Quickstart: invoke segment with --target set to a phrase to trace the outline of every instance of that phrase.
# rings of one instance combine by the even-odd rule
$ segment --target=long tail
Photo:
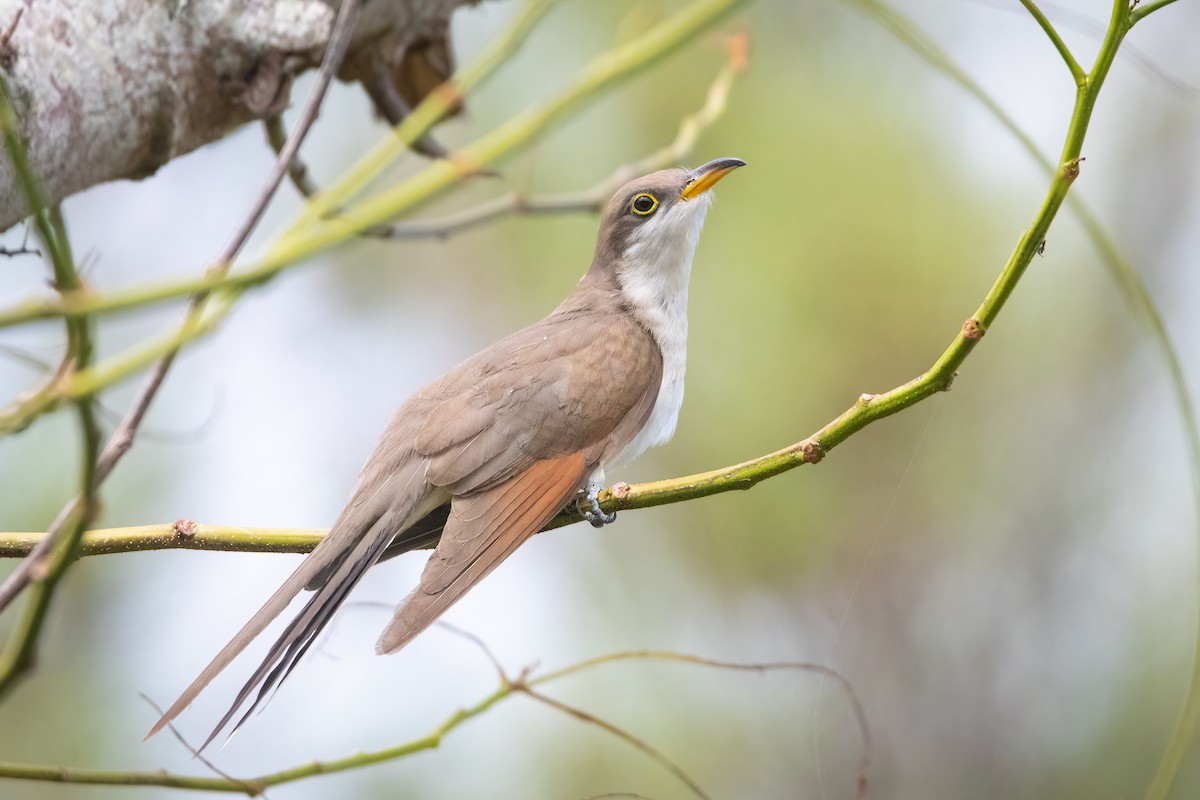
[[[203,670],[147,734],[147,738],[158,732],[190,705],[202,690],[246,648],[306,587],[316,591],[296,617],[286,627],[200,749],[206,748],[254,693],[255,697],[233,728],[231,735],[278,685],[286,678],[370,566],[377,560],[397,534],[429,513],[431,499],[421,471],[414,466],[403,479],[393,473],[381,482],[363,480],[331,532]]]

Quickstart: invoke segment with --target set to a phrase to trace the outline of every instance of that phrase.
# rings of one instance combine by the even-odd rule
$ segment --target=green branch
[[[1071,195],[1066,200],[1101,256],[1101,260],[1134,315],[1146,328],[1167,370],[1175,400],[1188,442],[1194,509],[1196,524],[1200,526],[1200,435],[1194,403],[1176,350],[1146,285],[1139,274],[1121,254],[1098,219],[1078,197]],[[1014,120],[935,43],[898,12],[874,0],[852,0],[914,52],[959,85],[982,104],[1013,136],[1036,162],[1050,173],[1056,166],[1040,152],[1030,136],[1020,129]],[[1147,792],[1147,800],[1164,800],[1168,794],[1200,722],[1200,652],[1195,652],[1186,695],[1156,774]],[[1114,4],[1110,30],[1128,28],[1141,17],[1173,1],[1146,4],[1134,9],[1125,21],[1120,0]],[[1200,642],[1199,628],[1194,641]]]
[[[252,797],[261,795],[268,788],[314,776],[332,774],[381,763],[439,747],[443,737],[465,722],[478,716],[515,692],[510,685],[504,685],[474,705],[455,712],[430,734],[391,748],[360,753],[339,759],[316,761],[276,772],[245,779],[180,775],[159,771],[146,772],[79,769],[55,766],[0,762],[0,778],[89,785],[130,786],[149,786],[244,794]]]
[[[30,561],[19,567],[31,575],[33,589],[19,621],[0,657],[0,698],[4,697],[29,670],[34,660],[39,635],[57,585],[74,559],[81,537],[95,514],[95,472],[99,449],[99,433],[91,397],[75,400],[80,427],[81,457],[79,504],[74,506],[71,513],[60,515],[49,528],[42,546],[35,549]],[[0,74],[0,125],[4,146],[40,238],[52,262],[55,288],[61,292],[78,291],[82,285],[71,250],[65,224],[59,209],[50,207],[28,159],[7,80]],[[68,353],[48,386],[54,386],[89,367],[92,359],[93,345],[90,319],[84,317],[65,320]]]
[[[1087,75],[1071,53],[1069,49],[1049,20],[1032,0],[1020,0],[1022,4],[1029,12],[1050,39],[1052,43],[1063,59],[1071,73],[1077,87],[1085,82]]]
[[[1131,24],[1136,22],[1168,5],[1172,4],[1176,0],[1151,0],[1153,1],[1140,4],[1135,2],[1130,14]]]
[[[250,553],[309,553],[328,531],[324,529],[283,529],[204,525],[182,519],[172,523],[168,523],[87,531],[83,537],[78,552],[79,557],[171,549],[245,552]],[[0,533],[0,557],[17,558],[26,556],[47,536],[43,532]]]

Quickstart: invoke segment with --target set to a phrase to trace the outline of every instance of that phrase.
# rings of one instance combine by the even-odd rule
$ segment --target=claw
[[[576,500],[575,506],[578,513],[595,528],[600,528],[615,521],[616,517],[616,510],[605,514],[600,507],[598,497],[601,487],[599,483],[589,483],[586,494]]]

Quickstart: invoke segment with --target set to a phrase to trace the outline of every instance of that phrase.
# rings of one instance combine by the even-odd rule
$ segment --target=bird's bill
[[[711,161],[693,170],[690,174],[690,180],[679,197],[684,200],[689,200],[702,194],[711,188],[725,176],[734,170],[745,165],[745,161],[735,158],[724,158]]]

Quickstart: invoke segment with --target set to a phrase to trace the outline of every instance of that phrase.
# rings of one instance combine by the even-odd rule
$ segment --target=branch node
[[[456,113],[462,106],[465,100],[464,94],[455,83],[453,79],[441,83],[429,93],[437,102],[442,103],[448,114]]]
[[[626,482],[618,482],[608,489],[611,497],[619,501],[624,500],[628,497],[632,489],[632,487]]]
[[[1064,163],[1061,168],[1064,176],[1068,181],[1073,183],[1080,173],[1080,164],[1087,159],[1084,157],[1076,157]]]
[[[977,341],[985,335],[986,329],[982,322],[976,318],[973,317],[966,320],[963,325],[962,332],[962,336],[966,339],[972,341]]]
[[[856,406],[862,408],[868,405],[875,397],[875,395],[868,393],[862,393],[856,401]]]
[[[448,159],[455,169],[458,174],[464,177],[468,177],[492,174],[487,170],[483,170],[483,164],[469,154],[460,151],[450,154]]]
[[[815,440],[807,440],[802,447],[803,463],[810,464],[815,464],[820,462],[825,456],[825,451],[819,442]]]
[[[191,540],[195,538],[197,529],[197,524],[192,520],[185,518],[180,518],[173,523],[171,527],[171,532],[174,537],[185,540]]]

